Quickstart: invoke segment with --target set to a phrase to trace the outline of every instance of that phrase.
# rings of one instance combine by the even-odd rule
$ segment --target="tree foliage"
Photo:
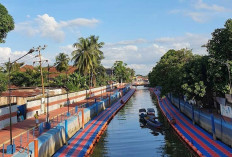
[[[7,84],[8,80],[6,75],[4,73],[0,72],[0,93],[6,90],[7,88]]]
[[[214,86],[213,88],[216,93],[220,94],[225,93],[229,93],[229,84],[230,80],[229,79],[229,75],[232,71],[231,72],[232,60],[232,19],[228,19],[225,23],[224,28],[220,28],[216,29],[215,30],[212,34],[212,39],[210,39],[206,45],[210,58],[212,58],[211,61],[210,65],[211,67],[209,72],[211,75],[212,82]]]
[[[220,28],[216,29],[215,30],[212,34],[212,39],[210,39],[206,45],[208,51],[210,56],[216,59],[223,61],[232,60],[232,19],[228,19],[225,23],[224,28]]]
[[[99,65],[101,61],[104,57],[103,56],[103,52],[99,49],[105,44],[102,42],[98,43],[98,41],[99,37],[91,36],[88,38],[82,38],[84,37],[79,38],[79,42],[73,44],[73,47],[77,49],[72,52],[72,61],[74,61],[74,66],[76,66],[81,74],[86,76],[88,74],[91,72],[95,73],[95,67]]]
[[[123,63],[123,61],[116,61],[113,66],[113,68],[112,66],[114,76],[118,81],[119,82],[130,82],[132,79],[135,73],[136,72],[132,69],[128,68],[126,63]]]
[[[6,36],[7,38],[7,33],[14,29],[14,21],[11,15],[9,15],[7,10],[1,3],[0,6],[0,43],[4,43],[5,41]]]
[[[40,86],[41,84],[41,79],[40,72],[39,72],[35,70],[33,70],[27,69],[26,72],[24,72],[16,71],[11,74],[11,83],[16,86],[21,87],[25,87]],[[46,83],[46,78],[45,81]],[[45,73],[44,74],[45,76]]]
[[[60,72],[65,71],[68,69],[68,64],[70,59],[69,58],[67,54],[63,53],[59,53],[58,57],[57,55],[56,57],[56,61],[54,65],[56,68],[56,70]]]
[[[175,50],[170,50],[165,54],[161,57],[160,61],[157,64],[155,68],[153,68],[152,72],[148,75],[151,85],[157,85],[162,86],[162,94],[165,94],[171,92],[176,93],[177,95],[181,94],[183,90],[181,88],[183,76],[183,67],[187,61],[188,62],[193,56],[191,50],[186,49],[182,49],[177,51]]]
[[[181,93],[189,98],[187,99],[194,99],[201,102],[205,105],[209,105],[213,106],[212,100],[215,95],[212,93],[216,93],[216,96],[222,96],[230,91],[230,85],[232,58],[232,19],[228,19],[225,23],[224,28],[218,28],[212,33],[212,37],[205,46],[206,46],[209,55],[203,56],[197,55],[193,56],[190,50],[183,49],[178,51],[173,50],[169,50],[160,60],[148,75],[151,86],[162,86],[162,94],[166,94],[170,92],[177,95]]]

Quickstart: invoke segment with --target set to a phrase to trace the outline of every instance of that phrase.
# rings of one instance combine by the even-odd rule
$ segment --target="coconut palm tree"
[[[62,72],[63,71],[67,71],[68,67],[68,63],[70,59],[69,58],[67,54],[63,53],[59,53],[57,57],[56,55],[56,61],[54,65],[55,66],[57,71]]]
[[[98,42],[99,37],[93,35],[88,38],[82,38],[84,37],[79,38],[79,42],[73,44],[73,47],[77,49],[72,52],[72,60],[80,73],[85,76],[88,74],[92,76],[95,72],[96,67],[100,64],[102,59],[104,58],[103,53],[100,49],[105,44],[102,42]]]
[[[100,64],[101,60],[105,58],[104,57],[103,53],[100,49],[103,47],[104,43],[105,42],[98,42],[99,38],[99,36],[91,35],[89,38],[91,45],[93,48],[93,49],[97,55],[98,56],[97,61],[98,59],[98,64]]]
[[[99,38],[99,36],[92,35],[89,37],[89,41],[90,41],[93,52],[96,54],[97,58],[97,65],[93,66],[92,71],[91,69],[92,82],[91,80],[92,84],[96,85],[96,81],[97,71],[96,73],[97,69],[101,66],[101,60],[105,58],[104,57],[103,53],[100,49],[103,47],[104,43],[105,42],[98,42]]]
[[[79,37],[79,42],[73,44],[73,47],[77,49],[72,52],[72,61],[74,62],[74,66],[76,66],[78,70],[81,74],[86,76],[90,71],[96,63],[96,57],[92,51],[91,48],[92,48],[90,43],[87,37],[86,39],[82,37],[80,39]]]

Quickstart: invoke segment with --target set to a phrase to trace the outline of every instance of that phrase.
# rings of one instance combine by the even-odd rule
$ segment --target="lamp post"
[[[69,107],[69,90],[67,85],[68,83],[68,70],[66,70],[66,87],[67,101],[68,109],[67,116],[70,116]]]
[[[48,64],[48,74],[47,79],[48,83],[47,96],[47,112],[46,116],[47,114],[46,123],[46,128],[49,129],[50,129],[51,126],[49,122],[49,92],[50,88],[49,77],[49,72],[50,68],[49,63]],[[46,61],[48,62],[48,60]]]
[[[9,60],[8,75],[8,85],[9,95],[8,99],[9,105],[10,121],[10,145],[7,146],[7,154],[13,154],[15,151],[15,145],[13,144],[12,135],[12,122],[11,117],[12,119],[11,106],[11,88],[10,90],[11,81],[10,83],[11,71],[12,65],[17,62],[17,61],[21,59],[29,54],[30,54],[35,51],[33,47],[32,49],[28,50],[30,51],[26,53],[26,54],[12,62],[10,62],[10,57]]]

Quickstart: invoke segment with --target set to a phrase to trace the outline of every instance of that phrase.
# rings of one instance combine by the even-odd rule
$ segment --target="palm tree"
[[[98,43],[98,41],[99,37],[93,35],[88,38],[82,38],[84,37],[79,38],[79,42],[73,44],[73,46],[77,49],[72,52],[72,57],[73,55],[72,61],[74,61],[74,66],[76,66],[78,70],[81,74],[85,76],[88,74],[95,74],[95,67],[97,67],[100,63],[103,58],[104,58],[103,53],[100,49],[105,44],[102,42]]]
[[[72,61],[74,61],[74,66],[78,66],[77,67],[80,73],[86,76],[88,74],[92,76],[95,76],[96,67],[101,64],[101,60],[104,58],[103,53],[100,49],[105,44],[102,42],[98,42],[99,37],[93,35],[88,38],[79,38],[79,42],[78,43],[74,43],[73,46],[77,49],[72,52],[72,57],[73,55]],[[95,77],[92,79],[95,80]]]
[[[79,72],[84,75],[86,76],[90,71],[96,63],[96,57],[92,51],[91,48],[92,48],[90,43],[87,37],[86,39],[82,37],[80,38],[79,39],[79,43],[75,43],[74,42],[73,47],[77,49],[73,51],[72,54],[72,61],[74,61],[74,66],[76,66]]]
[[[100,42],[98,43],[99,36],[91,35],[89,38],[91,45],[93,48],[96,54],[98,54],[98,59],[97,57],[98,61],[98,64],[100,64],[101,60],[105,58],[104,57],[103,53],[100,49],[103,47],[104,43],[105,42]]]
[[[101,66],[101,60],[105,58],[104,57],[103,53],[100,49],[103,47],[104,43],[105,42],[98,42],[99,38],[99,36],[92,35],[89,37],[89,41],[90,41],[93,52],[96,54],[97,58],[97,65],[93,67],[91,71],[92,77],[92,84],[96,85],[96,80],[97,72],[96,74],[97,69]]]
[[[57,55],[56,57],[56,61],[54,65],[55,66],[57,71],[62,72],[63,71],[67,71],[68,67],[68,63],[70,59],[69,58],[67,54],[63,53],[59,53],[58,57]]]

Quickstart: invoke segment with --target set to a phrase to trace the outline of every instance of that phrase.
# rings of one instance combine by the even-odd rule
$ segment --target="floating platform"
[[[217,140],[214,140],[211,134],[210,134],[197,125],[193,125],[191,120],[189,119],[176,108],[172,105],[168,98],[160,98],[159,93],[161,93],[157,90],[151,89],[151,93],[152,92],[156,94],[159,106],[162,112],[168,120],[172,127],[182,139],[186,142],[188,146],[200,156],[213,157],[232,157],[232,148]]]
[[[93,150],[95,143],[100,139],[101,133],[102,135],[107,127],[107,125],[110,121],[115,115],[125,104],[135,92],[135,89],[131,89],[128,93],[111,106],[102,112],[92,120],[88,122],[85,126],[85,128],[79,131],[68,141],[68,145],[63,147],[56,152],[53,156],[54,157],[63,157],[68,156],[68,157],[72,156],[78,157],[87,156],[92,153],[90,152]]]

